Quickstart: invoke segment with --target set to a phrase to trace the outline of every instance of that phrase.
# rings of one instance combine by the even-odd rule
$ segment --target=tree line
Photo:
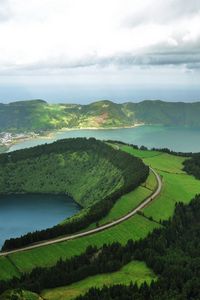
[[[60,140],[51,144],[40,145],[35,147],[16,151],[9,153],[0,154],[0,168],[1,166],[3,171],[7,165],[11,164],[14,169],[17,162],[27,160],[27,164],[29,164],[31,158],[40,157],[54,153],[67,153],[67,151],[73,152],[84,151],[89,152],[93,151],[98,157],[102,157],[109,161],[118,169],[119,169],[124,180],[122,186],[106,196],[99,199],[95,203],[88,207],[87,212],[77,217],[73,218],[67,222],[61,225],[57,225],[51,228],[26,234],[18,238],[14,238],[6,240],[2,248],[3,251],[19,248],[27,245],[33,243],[48,239],[51,239],[59,236],[76,232],[86,227],[93,222],[97,222],[107,214],[117,200],[123,195],[131,191],[146,180],[150,169],[143,163],[141,159],[132,156],[120,150],[115,150],[107,144],[92,138],[88,139],[84,138],[77,138],[75,139],[70,139]],[[101,187],[99,187],[99,193],[101,194]]]
[[[196,300],[200,299],[200,241],[199,237],[200,231],[200,195],[197,195],[188,206],[178,202],[176,206],[174,217],[166,223],[165,228],[157,229],[145,239],[135,243],[133,248],[133,255],[134,259],[142,260],[159,276],[157,281],[153,281],[149,286],[144,282],[139,288],[136,283],[128,286],[118,285],[110,287],[96,288],[90,289],[85,295],[77,297],[76,300],[128,300]]]
[[[123,141],[112,140],[108,140],[109,143],[119,144],[122,145],[126,145],[131,147],[135,149],[149,151],[156,151],[165,153],[177,156],[188,157],[192,157],[197,155],[199,153],[188,152],[184,152],[171,150],[168,148],[167,147],[163,148],[159,148],[153,147],[149,149],[149,148],[143,145],[140,146],[129,143],[121,142]]]
[[[93,288],[89,290],[86,294],[77,298],[77,300],[96,300],[100,299],[113,300],[172,300],[196,300],[200,299],[200,242],[199,238],[200,230],[200,195],[198,195],[187,205],[180,203],[176,204],[174,216],[161,227],[156,229],[143,240],[135,241],[129,240],[125,246],[118,243],[114,243],[110,245],[105,245],[99,249],[89,246],[84,253],[67,260],[59,260],[55,266],[48,268],[34,268],[31,273],[22,275],[21,278],[14,278],[8,282],[0,281],[0,291],[2,292],[11,288],[19,288],[28,289],[32,291],[39,292],[44,289],[67,285],[93,275],[102,273],[106,273],[116,271],[132,260],[136,260],[145,261],[148,267],[152,269],[158,276],[158,280],[153,282],[148,286],[145,282],[140,286],[131,283],[130,286],[119,285],[111,287],[104,287],[103,289]]]
[[[184,170],[189,174],[193,175],[198,179],[200,179],[200,153],[196,153],[195,155],[194,153],[190,160],[185,160],[183,164],[184,164]]]

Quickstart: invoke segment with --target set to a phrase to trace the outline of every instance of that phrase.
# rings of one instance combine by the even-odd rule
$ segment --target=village
[[[26,140],[28,139],[38,137],[36,136],[40,135],[34,132],[24,133],[16,133],[4,132],[0,132],[0,145],[9,147],[10,146],[15,143],[21,141]]]

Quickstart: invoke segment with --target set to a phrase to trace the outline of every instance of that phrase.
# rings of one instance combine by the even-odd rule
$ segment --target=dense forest
[[[19,238],[7,240],[2,249],[5,250],[21,247],[30,243],[52,238],[65,234],[73,233],[87,226],[91,223],[97,221],[107,214],[117,199],[122,195],[132,190],[147,179],[149,168],[139,159],[119,150],[114,149],[105,143],[98,141],[93,138],[88,139],[82,138],[72,139],[60,140],[51,144],[42,145],[32,148],[19,150],[14,152],[6,153],[0,155],[0,194],[17,193],[61,193],[68,194],[74,198],[84,208],[78,216],[73,217],[63,224],[52,227],[52,228],[27,234]]]
[[[18,132],[31,131],[37,132],[62,128],[70,128],[103,127],[107,128],[110,127],[131,126],[136,123],[153,124],[159,124],[171,126],[187,126],[200,127],[200,121],[199,117],[200,111],[200,102],[191,103],[155,101],[148,100],[137,103],[127,102],[128,103],[119,104],[106,100],[94,102],[86,105],[74,104],[49,104],[42,100],[33,100],[29,101],[20,101],[7,104],[0,103],[0,127],[2,131]]]
[[[154,230],[146,239],[135,242],[129,240],[126,245],[122,247],[118,242],[111,245],[105,245],[100,249],[91,246],[87,248],[86,252],[79,256],[74,257],[69,260],[62,261],[58,261],[56,265],[50,268],[36,268],[29,274],[24,274],[20,279],[16,279],[6,282],[0,282],[0,291],[2,292],[10,288],[24,288],[32,291],[39,292],[45,288],[50,288],[68,284],[95,274],[115,271],[131,260],[138,260],[145,261],[147,265],[158,275],[158,280],[153,282],[149,286],[145,283],[139,287],[133,283],[128,286],[121,286],[105,287],[102,289],[91,288],[85,296],[78,297],[77,300],[96,300],[100,299],[111,300],[125,299],[136,300],[196,300],[200,299],[200,283],[199,279],[200,273],[200,243],[199,239],[200,229],[200,194],[193,199],[189,205],[185,205],[181,203],[177,204],[173,218],[166,222],[162,228]]]
[[[198,154],[193,154],[191,159],[184,161],[184,170],[189,174],[193,175],[198,179],[200,179],[200,153],[196,153]]]
[[[196,196],[188,206],[181,203],[177,204],[174,216],[170,221],[166,223],[164,229],[157,229],[147,238],[132,245],[132,251],[134,259],[144,260],[147,264],[155,273],[159,275],[159,279],[148,286],[144,283],[139,288],[133,284],[127,287],[122,285],[110,287],[104,287],[102,290],[93,288],[84,296],[78,297],[77,300],[96,300],[100,299],[113,300],[123,299],[138,300],[189,300],[200,299],[200,242],[199,238],[200,230],[200,196]]]
[[[89,141],[80,139],[76,140],[70,139],[71,140],[57,142],[50,145],[44,145],[37,147],[0,155],[0,165],[4,165],[0,170],[0,194],[11,193],[66,193],[72,196],[81,206],[85,207],[110,194],[114,191],[122,187],[124,180],[122,165],[118,164],[114,156],[115,152],[106,145],[91,140]]]

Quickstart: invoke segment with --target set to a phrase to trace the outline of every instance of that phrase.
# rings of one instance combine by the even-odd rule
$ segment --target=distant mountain
[[[179,102],[166,102],[158,100],[146,100],[139,103],[134,103],[130,102],[119,104],[106,100],[91,103],[87,105],[71,104],[49,104],[42,100],[31,100],[27,101],[22,101],[5,104],[0,103],[0,131],[32,131],[49,130],[63,128],[90,128],[102,128],[131,126],[137,123],[152,124],[158,124],[174,126],[187,126],[200,127],[200,102],[189,103]]]

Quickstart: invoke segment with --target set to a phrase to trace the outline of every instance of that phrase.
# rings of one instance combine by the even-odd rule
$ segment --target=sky
[[[161,99],[171,101],[196,101],[200,99],[200,0],[194,0],[100,0],[0,0],[0,101],[5,103],[16,100],[31,99],[44,99],[50,102],[67,102],[86,103],[102,99],[109,99],[116,102],[133,101],[140,101],[146,99]]]

